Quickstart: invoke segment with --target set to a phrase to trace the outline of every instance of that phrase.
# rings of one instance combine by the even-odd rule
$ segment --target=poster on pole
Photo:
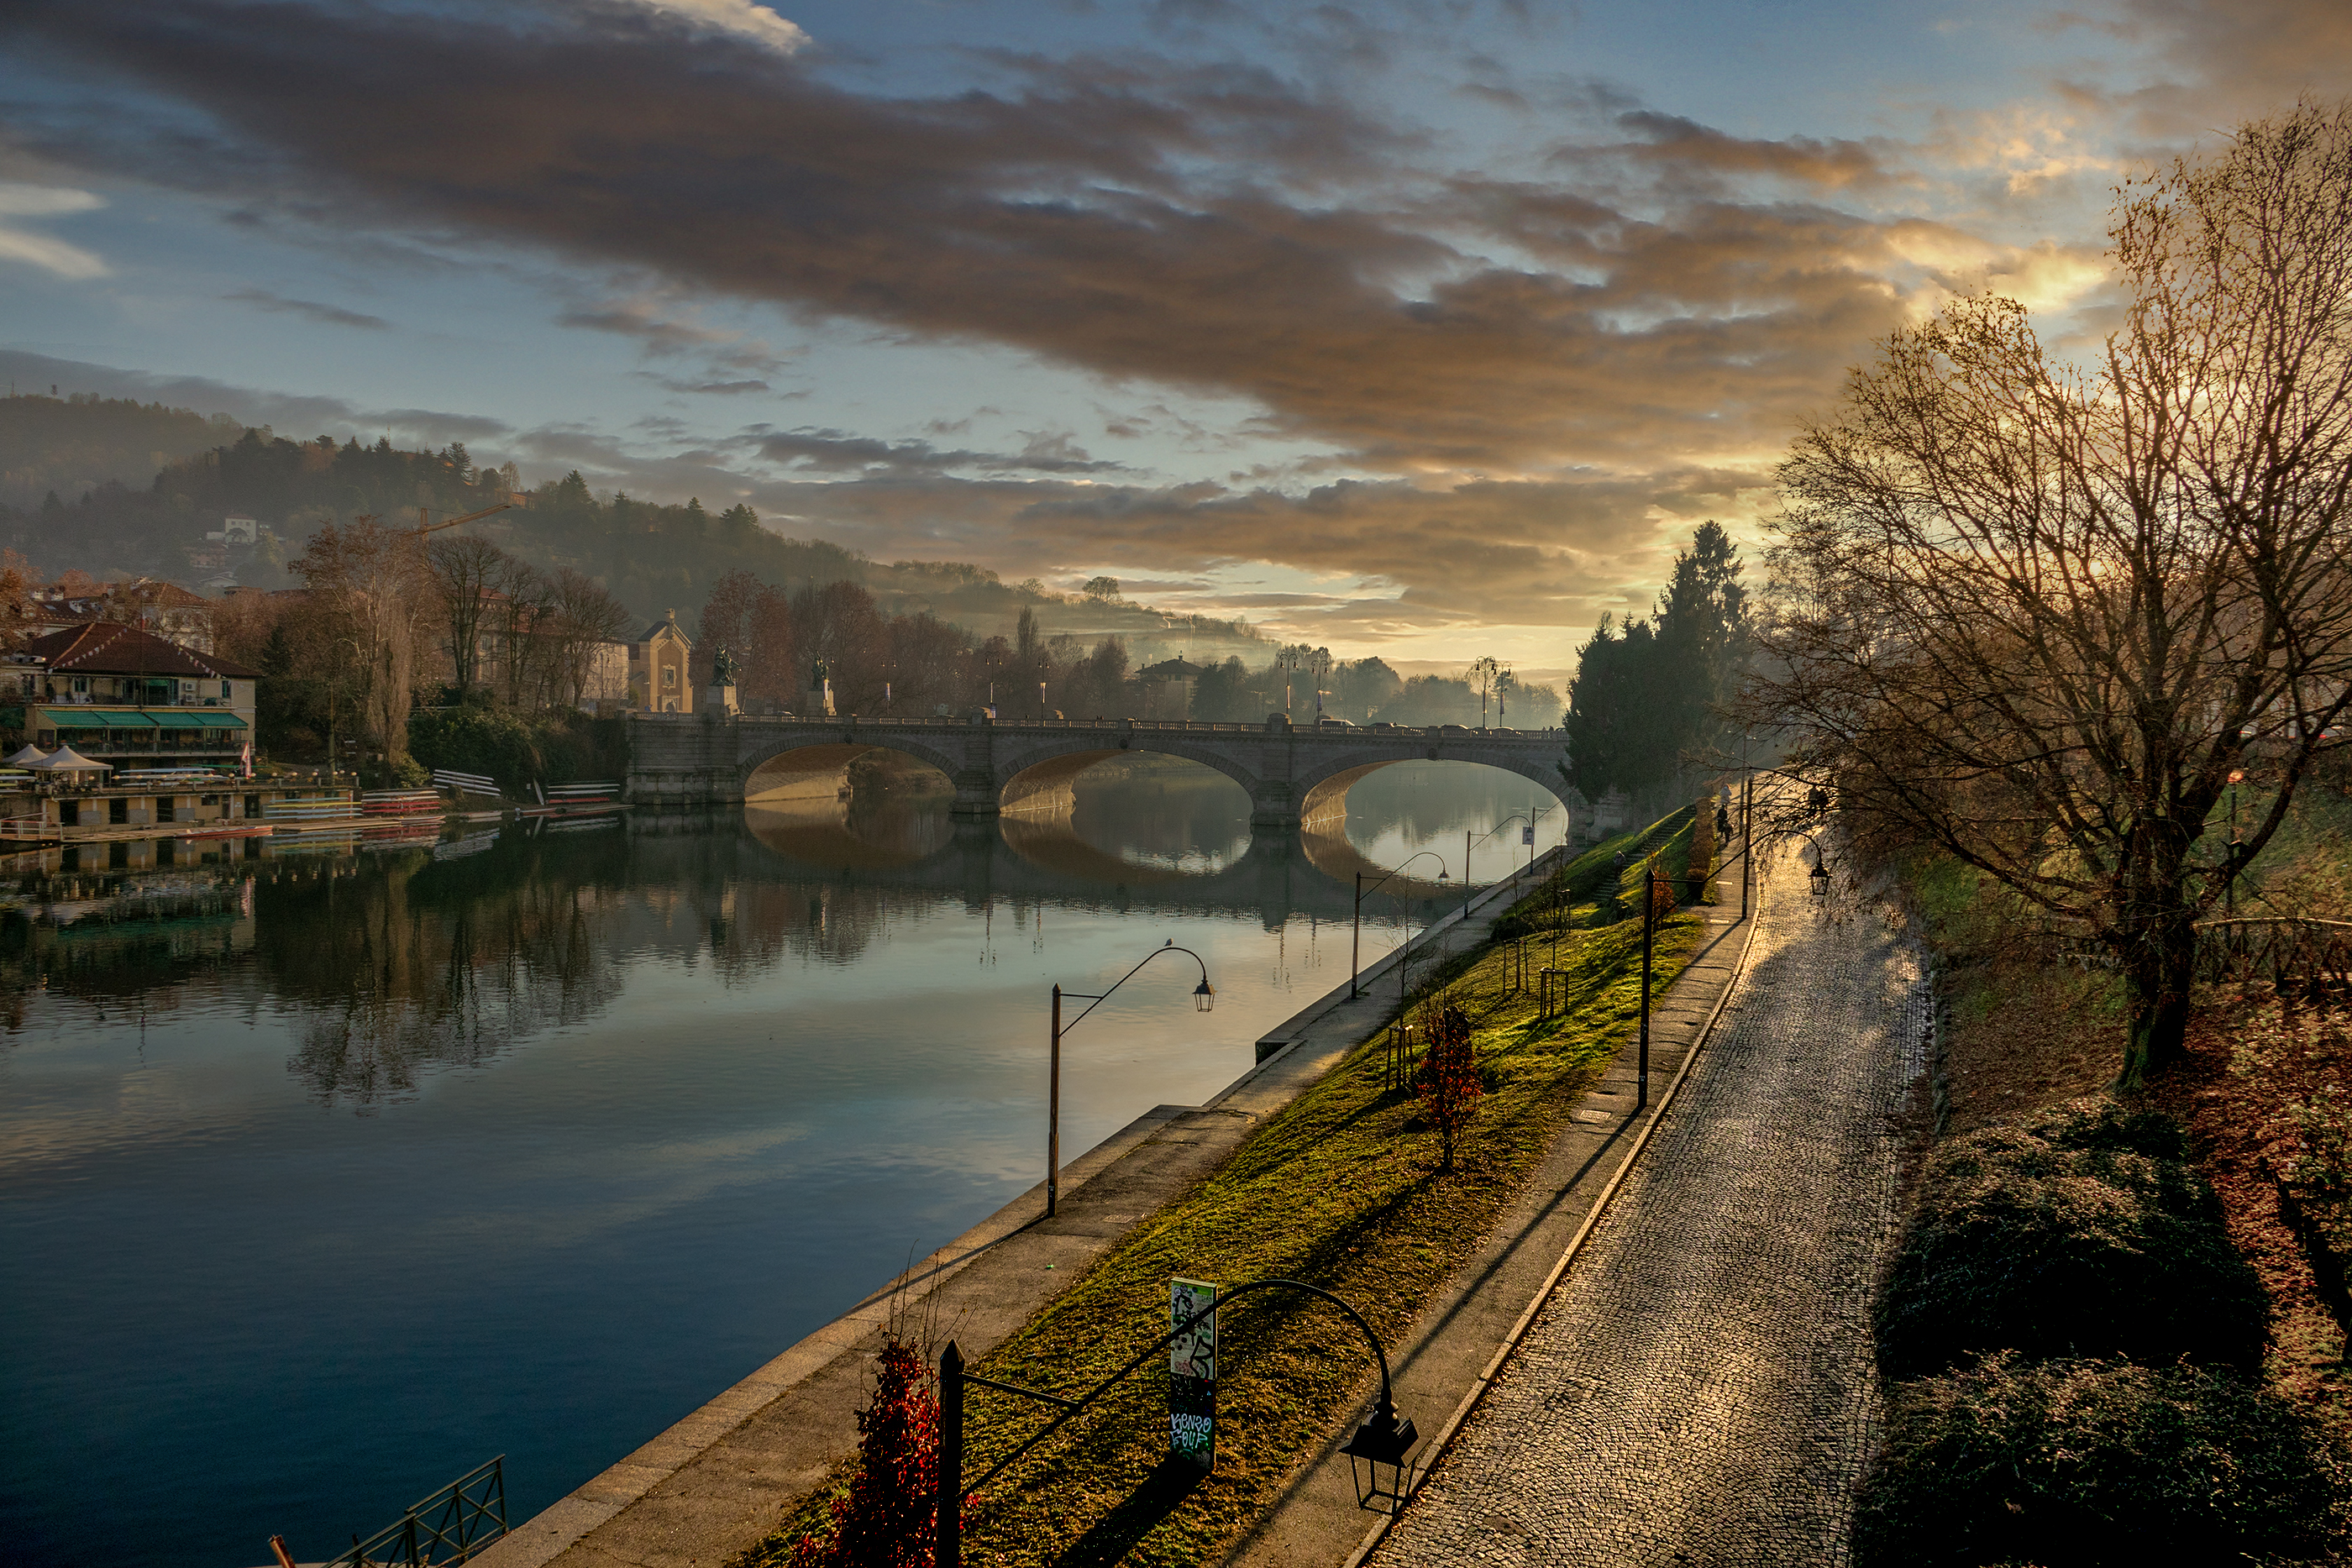
[[[1534,827],[1531,823],[1523,825],[1522,829],[1521,842],[1523,846],[1532,846],[1535,842],[1536,831]]]
[[[1171,1286],[1171,1330],[1191,1324],[1171,1343],[1170,1410],[1171,1456],[1186,1458],[1206,1472],[1213,1464],[1216,1365],[1216,1321],[1213,1310],[1219,1288],[1214,1283],[1175,1278]]]

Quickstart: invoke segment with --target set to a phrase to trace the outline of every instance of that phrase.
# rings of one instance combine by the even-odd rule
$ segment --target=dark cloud
[[[223,296],[226,300],[250,304],[265,311],[297,315],[325,324],[375,330],[388,329],[391,324],[383,318],[319,302],[282,297],[266,290],[247,289]]]
[[[220,143],[201,165],[79,121],[47,154],[271,191],[289,210],[481,235],[924,339],[1000,342],[1118,381],[1139,379],[1255,400],[1265,433],[1329,445],[1360,467],[1515,473],[1574,462],[1618,467],[1738,458],[1778,441],[1899,311],[1871,225],[1833,212],[1712,202],[1640,219],[1556,189],[1436,184],[1404,158],[1415,143],[1371,117],[1262,69],[1131,60],[1004,60],[1018,89],[926,99],[859,96],[779,58],[651,27],[612,32],[522,9],[465,26],[443,13],[207,0],[120,0],[102,7],[35,0],[17,17],[84,59],[131,73],[209,116]],[[1664,121],[1643,122],[1638,154],[1696,172],[1862,172],[1843,144],[1754,144]],[[688,350],[667,317],[596,308],[578,322]],[[1480,258],[1499,241],[1574,267],[1567,276]]]
[[[718,395],[739,395],[756,392],[767,392],[772,390],[770,382],[761,379],[715,380],[696,380],[674,378],[646,372],[637,372],[641,377],[667,391],[681,393]]]
[[[1066,434],[1033,436],[1022,454],[1009,455],[968,449],[942,449],[922,440],[887,441],[831,429],[803,429],[756,434],[752,450],[767,461],[808,473],[842,474],[886,471],[896,473],[943,473],[961,470],[1023,470],[1057,474],[1106,472],[1118,469],[1119,464],[1092,459]]]
[[[65,392],[83,392],[189,408],[202,413],[225,415],[242,425],[263,426],[297,439],[321,434],[371,440],[388,432],[398,438],[435,444],[497,438],[513,431],[506,422],[474,414],[422,409],[367,410],[338,398],[286,393],[235,385],[203,377],[168,375],[55,359],[17,350],[0,350],[0,374],[29,385],[57,384]]]
[[[1865,143],[1852,141],[1796,138],[1776,141],[1735,138],[1685,118],[1638,110],[1619,115],[1617,125],[1640,139],[1620,149],[1643,162],[1673,165],[1683,171],[1739,176],[1769,175],[1830,189],[1881,184],[1890,178],[1876,152]]]

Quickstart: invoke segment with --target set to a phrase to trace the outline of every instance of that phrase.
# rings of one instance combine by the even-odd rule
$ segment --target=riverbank
[[[1357,1000],[1342,984],[1260,1038],[1258,1063],[1202,1106],[1159,1106],[1065,1169],[1059,1214],[1042,1219],[1042,1182],[909,1270],[901,1286],[880,1290],[516,1531],[478,1560],[491,1568],[536,1568],[541,1563],[718,1563],[752,1547],[775,1528],[782,1505],[824,1485],[855,1446],[855,1415],[866,1397],[871,1354],[893,1312],[929,1322],[940,1340],[954,1336],[975,1359],[1002,1343],[1108,1253],[1140,1221],[1196,1186],[1268,1120],[1315,1083],[1395,1011],[1398,953],[1366,967]],[[1528,879],[1525,872],[1440,919],[1407,951],[1416,976],[1476,947]],[[1557,852],[1536,862],[1536,877],[1559,863]]]
[[[1368,971],[1358,1001],[1339,988],[1263,1038],[1261,1064],[1202,1107],[1158,1107],[1066,1174],[1062,1214],[1042,1222],[1036,1188],[913,1268],[901,1291],[881,1291],[502,1542],[486,1560],[493,1564],[721,1563],[772,1534],[782,1505],[827,1484],[855,1445],[855,1414],[866,1399],[871,1353],[891,1318],[940,1343],[950,1336],[995,1375],[1057,1385],[1013,1362],[1043,1354],[1061,1367],[1060,1380],[1084,1379],[1090,1359],[1143,1331],[1126,1318],[1155,1315],[1169,1268],[1139,1253],[1173,1238],[1203,1265],[1178,1270],[1238,1280],[1276,1270],[1205,1243],[1204,1225],[1247,1249],[1320,1232],[1313,1222],[1267,1226],[1264,1217],[1301,1202],[1275,1189],[1307,1169],[1283,1152],[1312,1157],[1359,1122],[1368,1053],[1357,1050],[1395,1010],[1393,956]],[[1481,1122],[1495,1142],[1465,1151],[1464,1171],[1438,1185],[1421,1167],[1427,1137],[1388,1127],[1376,1141],[1394,1146],[1407,1187],[1448,1186],[1444,1200],[1461,1209],[1427,1227],[1411,1280],[1390,1270],[1385,1314],[1409,1319],[1569,1124],[1610,1152],[1630,1146],[1627,1082],[1612,1061],[1637,1007],[1633,925],[1580,934],[1587,985],[1570,999],[1577,1028],[1533,1030],[1478,990],[1494,983],[1465,963],[1528,882],[1526,874],[1450,915],[1412,950],[1415,979],[1435,971],[1481,1015],[1481,1053],[1505,1078]],[[1259,1463],[1219,1465],[1227,1494],[1208,1518],[1172,1524],[1206,1560],[1279,1492],[1349,1400],[1364,1359],[1360,1350],[1326,1358],[1323,1387],[1290,1400]],[[1674,1070],[1674,1030],[1695,1038],[1698,1019],[1674,1019],[1678,991],[1659,1009],[1656,1086]],[[1700,920],[1675,920],[1661,942],[1661,983],[1705,935]],[[1075,1465],[1123,1491],[1140,1471],[1115,1463]],[[1410,1096],[1391,1092],[1372,1116],[1411,1121]],[[1475,1312],[1445,1315],[1479,1323],[1486,1340],[1462,1376],[1474,1379],[1494,1336]],[[1153,1278],[1138,1301],[1118,1279],[1138,1266]],[[1416,1358],[1406,1375],[1435,1375],[1446,1354]],[[1612,883],[1611,845],[1587,860]],[[1528,1036],[1496,1056],[1497,1033]],[[1487,956],[1496,969],[1516,950],[1496,946]],[[1278,1271],[1315,1273],[1294,1259]],[[1353,1297],[1367,1282],[1341,1280]]]

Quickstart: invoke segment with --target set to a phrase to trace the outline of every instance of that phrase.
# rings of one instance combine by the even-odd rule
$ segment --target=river
[[[1202,768],[1139,763],[1079,782],[1074,811],[956,825],[939,797],[823,800],[583,831],[481,831],[425,849],[270,854],[128,877],[17,873],[0,916],[0,1522],[9,1561],[241,1567],[265,1561],[273,1531],[312,1562],[396,1519],[404,1506],[499,1452],[518,1523],[1040,1179],[1047,987],[1096,991],[1168,939],[1202,955],[1217,989],[1213,1013],[1192,1008],[1199,970],[1174,957],[1149,967],[1066,1040],[1063,1147],[1077,1154],[1159,1103],[1198,1103],[1249,1067],[1257,1036],[1348,976],[1352,874],[1434,849],[1458,880],[1464,834],[1544,807],[1539,843],[1559,842],[1561,813],[1524,780],[1464,764],[1402,765],[1357,785],[1345,826],[1252,842],[1244,792]],[[1440,890],[1367,903],[1367,964],[1428,916]],[[1514,825],[1482,844],[1470,869],[1483,883],[1528,853]]]

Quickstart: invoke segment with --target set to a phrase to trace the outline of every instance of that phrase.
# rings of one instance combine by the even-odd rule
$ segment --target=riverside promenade
[[[1767,860],[1753,948],[1722,1019],[1621,1188],[1393,1529],[1353,1554],[1381,1568],[1435,1563],[1644,1565],[1830,1564],[1847,1563],[1853,1497],[1880,1415],[1867,1310],[1874,1277],[1898,1225],[1905,1113],[1924,1071],[1930,1019],[1928,989],[1916,956],[1869,900],[1814,899],[1793,848]]]
[[[1158,1106],[1064,1169],[1057,1215],[1043,1218],[1043,1182],[794,1345],[509,1533],[473,1560],[482,1568],[716,1568],[766,1537],[789,1502],[819,1486],[856,1446],[856,1416],[870,1396],[872,1357],[894,1313],[928,1326],[940,1342],[953,1337],[973,1360],[1002,1343],[1130,1229],[1220,1165],[1251,1133],[1382,1026],[1398,1008],[1397,953],[1365,967],[1361,998],[1351,1002],[1343,984],[1256,1040],[1257,1064],[1204,1106]],[[1448,956],[1484,943],[1494,920],[1559,862],[1558,850],[1436,922],[1407,949],[1414,977]]]

